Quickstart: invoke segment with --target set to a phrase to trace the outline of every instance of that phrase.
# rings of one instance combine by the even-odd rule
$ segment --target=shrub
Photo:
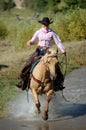
[[[68,17],[69,17],[69,26],[68,26],[70,34],[69,32],[69,39],[72,40],[81,40],[86,38],[86,10],[83,9],[83,10],[79,8],[78,8],[72,12]]]
[[[8,31],[6,26],[0,19],[0,39],[5,39],[8,34]]]
[[[56,21],[55,30],[57,33],[58,31],[58,34],[60,37],[62,41],[68,41],[69,39],[69,35],[68,24],[69,24],[67,19],[64,17],[61,18]]]
[[[56,21],[57,28],[56,32],[57,31],[63,41],[67,41],[68,40],[70,41],[75,40],[79,40],[86,39],[86,10],[84,9],[77,8],[77,9],[70,11],[66,14],[64,15],[62,15],[62,17]]]

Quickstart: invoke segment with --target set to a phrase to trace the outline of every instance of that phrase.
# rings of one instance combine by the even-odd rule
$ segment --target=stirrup
[[[20,84],[16,84],[16,87],[21,88],[22,88],[22,85]]]
[[[66,88],[61,84],[62,85],[58,85],[55,87],[54,85],[54,89],[55,93],[57,91],[61,91]]]
[[[57,88],[59,89],[57,90],[62,90],[66,87],[63,86],[61,86]]]

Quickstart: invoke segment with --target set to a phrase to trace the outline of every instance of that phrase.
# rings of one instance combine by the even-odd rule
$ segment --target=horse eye
[[[51,62],[47,61],[48,64],[51,64],[49,63]]]

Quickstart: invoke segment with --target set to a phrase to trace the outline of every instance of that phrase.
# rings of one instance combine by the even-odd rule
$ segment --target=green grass
[[[15,87],[15,80],[13,79],[8,79],[7,76],[2,76],[4,77],[0,76],[0,82],[1,80],[0,85],[0,100],[1,98],[0,103],[0,117],[2,117],[6,116],[8,109],[5,105],[6,101],[7,102],[12,98],[13,98],[16,93],[16,90],[14,89]]]

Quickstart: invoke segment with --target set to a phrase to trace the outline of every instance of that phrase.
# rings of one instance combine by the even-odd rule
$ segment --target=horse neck
[[[50,73],[51,77],[56,77],[56,71],[54,70],[56,70],[55,66],[51,67],[53,66],[48,63],[46,63],[47,68]]]
[[[41,62],[45,67],[47,71],[50,71],[49,66],[47,62],[41,61]]]

